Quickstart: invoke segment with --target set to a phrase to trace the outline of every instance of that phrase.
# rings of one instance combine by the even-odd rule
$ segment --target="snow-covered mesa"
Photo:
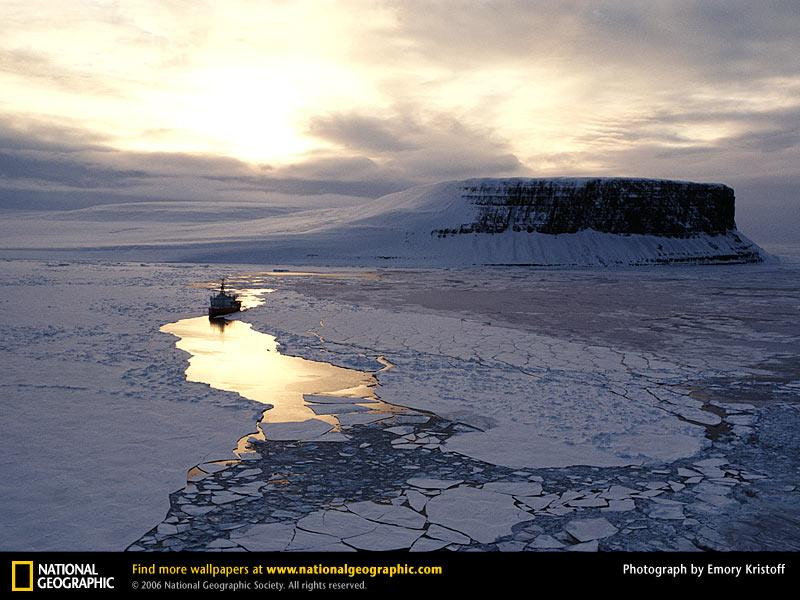
[[[112,204],[67,211],[24,213],[0,223],[0,256],[20,258],[92,249],[94,256],[133,260],[159,260],[201,262],[268,262],[272,263],[413,266],[462,266],[496,264],[563,266],[598,266],[676,263],[734,263],[763,261],[768,255],[735,228],[733,190],[725,185],[627,178],[564,178],[550,179],[508,178],[454,181],[416,187],[353,206],[310,210],[276,211],[266,207],[229,210],[224,204],[198,218],[191,205],[155,203]]]

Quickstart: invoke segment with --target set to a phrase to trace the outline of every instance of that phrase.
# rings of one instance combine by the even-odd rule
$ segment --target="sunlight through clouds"
[[[726,97],[741,107],[754,106],[761,110],[788,100],[777,85],[766,96],[752,84],[741,89],[739,72],[761,59],[747,46],[730,51],[715,36],[725,34],[735,16],[723,12],[709,16],[707,7],[654,2],[650,10],[616,1],[566,7],[551,3],[279,2],[73,2],[68,4],[4,1],[2,112],[50,118],[103,134],[116,149],[146,152],[183,152],[229,156],[255,164],[286,165],[324,154],[342,152],[342,146],[309,133],[310,123],[321,115],[353,112],[388,119],[402,110],[403,118],[422,121],[447,113],[465,128],[484,130],[490,143],[504,145],[532,172],[580,168],[614,170],[619,162],[579,159],[581,153],[608,150],[607,135],[592,136],[600,125],[646,122],[638,136],[659,138],[666,149],[712,144],[742,132],[733,122],[658,123],[646,117],[657,111],[674,112],[686,101],[704,108]],[[709,78],[707,56],[726,52],[732,55]],[[685,52],[698,44],[709,45],[695,60]],[[675,21],[698,25],[675,32]],[[376,152],[366,155],[381,164],[389,161]],[[797,83],[796,73],[782,78],[791,86]],[[615,152],[619,150],[620,137],[612,137]],[[637,146],[630,136],[622,145]],[[720,78],[728,68],[735,74]]]

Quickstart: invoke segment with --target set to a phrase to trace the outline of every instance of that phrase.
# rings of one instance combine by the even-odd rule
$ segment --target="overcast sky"
[[[800,205],[800,1],[759,1],[435,2],[358,2],[235,0],[82,1],[0,0],[0,207],[71,206],[118,199],[263,199],[274,203],[335,204],[344,196],[373,197],[422,182],[478,176],[625,175],[727,182],[736,188],[741,214],[782,239],[797,231]]]

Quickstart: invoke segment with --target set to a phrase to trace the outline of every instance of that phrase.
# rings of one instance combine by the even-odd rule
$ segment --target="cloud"
[[[708,77],[749,81],[753,78],[769,78],[781,75],[796,75],[800,67],[796,35],[800,21],[800,6],[793,0],[756,2],[736,0],[726,2],[657,0],[645,2],[610,0],[576,3],[524,0],[472,3],[467,11],[459,1],[427,2],[423,0],[403,0],[388,3],[398,15],[395,35],[408,43],[386,45],[422,60],[434,60],[460,68],[505,62],[525,65],[538,62],[570,67],[583,71],[594,68],[604,72],[610,66],[621,75],[634,69],[648,69],[656,76],[669,76],[678,69],[684,74],[688,70]]]
[[[218,202],[223,209],[226,202],[246,200],[282,206],[305,207],[350,204],[408,187],[413,181],[396,179],[366,157],[316,156],[297,164],[274,168],[268,165],[253,165],[230,157],[160,152],[127,152],[112,148],[101,136],[58,123],[48,124],[44,121],[6,120],[0,118],[0,208],[66,210],[111,203],[195,200]]]
[[[41,157],[34,157],[0,152],[0,173],[7,177],[20,180],[45,181],[70,187],[88,189],[112,186],[127,187],[137,180],[149,177],[147,173],[140,171],[121,171],[94,164],[85,163],[71,159],[65,160],[57,158]]]
[[[412,149],[415,145],[411,139],[411,132],[408,127],[415,129],[416,125],[407,121],[400,127],[401,123],[391,119],[353,114],[333,114],[331,115],[312,117],[309,124],[309,133],[315,136],[335,143],[352,150],[358,151],[384,153],[388,151],[398,151]]]
[[[88,150],[102,150],[107,140],[102,136],[88,131],[79,127],[26,116],[0,114],[0,149],[7,151],[36,151],[40,150],[50,152],[84,152]]]
[[[31,50],[27,49],[0,49],[0,72],[17,75],[28,80],[35,80],[46,85],[54,86],[71,92],[110,95],[117,95],[121,93],[119,87],[100,79],[88,71],[83,71],[75,69],[60,63],[54,58],[44,53]]]
[[[414,183],[488,175],[518,174],[524,172],[524,167],[506,142],[487,126],[470,125],[450,115],[428,111],[419,106],[406,105],[395,108],[392,114],[383,117],[367,116],[355,113],[337,113],[314,117],[311,122],[312,133],[350,153],[363,152],[368,156],[373,173],[380,172],[383,176]]]

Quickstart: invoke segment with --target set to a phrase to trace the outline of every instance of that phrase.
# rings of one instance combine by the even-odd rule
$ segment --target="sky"
[[[0,209],[65,209],[101,203],[153,200],[252,201],[304,207],[347,205],[421,183],[481,176],[644,176],[725,182],[736,189],[739,219],[773,240],[797,240],[800,217],[800,1],[748,1],[450,1],[204,0],[104,1],[0,0]]]

